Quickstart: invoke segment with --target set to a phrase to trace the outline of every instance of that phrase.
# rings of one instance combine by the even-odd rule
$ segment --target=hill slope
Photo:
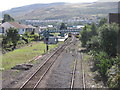
[[[48,19],[69,19],[75,17],[79,17],[95,15],[97,14],[103,16],[107,15],[110,12],[117,12],[118,4],[115,2],[97,2],[93,3],[79,3],[75,4],[67,3],[59,3],[43,4],[37,4],[29,5],[21,7],[10,9],[12,10],[4,11],[3,14],[6,13],[11,15],[16,19],[41,19],[39,20]]]

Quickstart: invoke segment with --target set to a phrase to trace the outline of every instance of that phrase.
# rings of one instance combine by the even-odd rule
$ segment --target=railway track
[[[36,89],[38,85],[49,70],[54,63],[58,57],[63,51],[66,47],[66,46],[70,44],[72,42],[68,42],[71,40],[67,39],[69,40],[65,40],[67,41],[60,47],[48,58],[47,59],[36,71],[27,81],[25,81],[19,89],[20,90],[24,90],[26,88],[30,88],[34,90]]]
[[[81,65],[82,75],[82,79],[83,89],[85,90],[86,86],[85,79],[85,74],[83,66],[83,60],[82,62],[83,58],[83,53],[82,55]]]
[[[71,80],[70,87],[71,90],[77,87],[73,86],[75,85],[75,77],[76,79],[75,75],[76,77],[76,73],[77,59],[77,51],[76,51],[74,56],[76,56],[74,60],[73,71],[72,72],[72,76]],[[83,90],[85,90],[86,86],[85,81],[85,75],[83,67],[83,60],[82,62],[83,58],[83,54],[81,54],[81,67],[82,77],[81,75],[82,79],[82,82],[81,80],[82,86],[81,88],[83,88]],[[76,50],[77,50],[77,49],[76,48]]]
[[[75,39],[69,40],[70,39],[66,40],[66,42],[60,47],[48,58],[46,60],[36,71],[27,81],[25,81],[19,89],[19,90],[23,90],[29,88],[33,90],[36,90],[38,85],[39,85],[39,84],[43,79],[44,77],[47,73],[51,67],[57,59],[61,53],[62,53],[65,48],[67,48],[67,46],[71,44],[76,45],[76,41],[73,40]],[[72,72],[72,76],[70,84],[70,88],[71,90],[75,88],[74,86],[75,82],[75,77],[76,79],[75,74],[76,76],[76,70],[77,60],[76,55],[77,57],[77,51],[75,51],[75,54],[73,56],[75,57],[74,62],[73,71]],[[86,87],[85,82],[85,76],[82,63],[82,59],[81,61],[81,66],[82,76],[81,75],[82,79],[81,83],[82,81],[82,86],[83,90],[85,90]]]

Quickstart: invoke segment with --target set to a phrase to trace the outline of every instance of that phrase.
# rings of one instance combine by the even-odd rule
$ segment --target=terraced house
[[[18,29],[18,33],[20,34],[24,34],[26,32],[30,32],[35,31],[35,27],[34,27],[30,25],[21,24],[17,22],[6,22],[1,25],[2,29],[1,29],[3,34],[5,34],[8,29],[10,28],[14,28]]]

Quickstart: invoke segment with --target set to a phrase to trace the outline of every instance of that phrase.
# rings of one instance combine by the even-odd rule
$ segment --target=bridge
[[[39,33],[42,34],[46,32],[49,33],[68,33],[75,32],[79,32],[83,29],[67,29],[63,30],[44,30]]]

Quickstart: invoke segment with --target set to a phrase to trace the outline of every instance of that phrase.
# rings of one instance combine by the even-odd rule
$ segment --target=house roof
[[[31,25],[27,25],[29,29],[30,28],[36,28]]]
[[[19,22],[9,22],[10,24],[17,28],[25,28],[25,26],[22,26],[24,25],[17,23]]]
[[[36,28],[31,25],[20,24],[17,22],[10,22],[10,25],[11,23],[14,27],[19,28]]]
[[[20,29],[32,28],[36,28],[30,25],[20,24],[17,22],[6,22],[4,23],[0,26],[7,27],[14,27]]]
[[[20,25],[24,28],[29,28],[28,25],[22,24]]]

